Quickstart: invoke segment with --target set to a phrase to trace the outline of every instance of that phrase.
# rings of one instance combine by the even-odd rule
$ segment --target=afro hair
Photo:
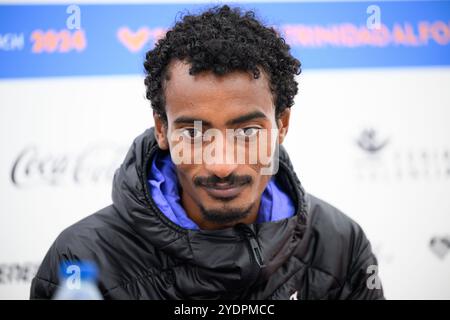
[[[189,74],[194,75],[203,71],[211,71],[215,74],[220,76],[237,70],[250,72],[255,79],[259,78],[261,69],[269,76],[270,86],[275,102],[275,113],[278,117],[284,109],[293,106],[298,87],[295,76],[301,74],[301,63],[290,54],[290,47],[274,28],[266,26],[256,19],[253,11],[244,11],[238,7],[234,8],[225,5],[209,9],[198,15],[186,15],[156,43],[154,48],[146,53],[144,65],[146,73],[145,81],[146,91],[146,97],[150,100],[154,112],[160,116],[163,121],[167,121],[165,109],[164,89],[163,82],[166,78],[166,68],[172,60],[177,59],[188,62],[190,66]]]

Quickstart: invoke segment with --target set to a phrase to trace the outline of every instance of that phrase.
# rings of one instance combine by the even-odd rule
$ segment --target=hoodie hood
[[[146,131],[135,139],[122,164],[114,176],[112,193],[113,205],[130,227],[152,247],[162,252],[175,264],[173,284],[186,298],[203,299],[225,298],[232,299],[243,297],[255,286],[264,281],[288,259],[299,244],[306,229],[307,217],[305,193],[294,171],[287,153],[283,147],[279,147],[279,170],[274,177],[278,183],[288,194],[295,205],[296,213],[291,218],[270,222],[247,224],[240,224],[234,227],[220,230],[192,230],[182,228],[166,217],[156,205],[150,194],[147,181],[153,157],[159,152],[164,153],[158,146],[154,134],[154,127]]]

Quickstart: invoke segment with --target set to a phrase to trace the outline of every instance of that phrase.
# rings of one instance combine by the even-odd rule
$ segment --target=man
[[[187,15],[179,22],[147,53],[145,62],[147,98],[151,101],[155,126],[136,138],[123,163],[115,174],[112,194],[113,204],[82,220],[62,232],[50,249],[32,283],[31,298],[51,298],[58,287],[58,268],[61,263],[83,260],[94,261],[100,270],[99,288],[105,299],[383,299],[383,292],[376,274],[377,261],[360,226],[334,207],[304,192],[286,151],[281,145],[288,131],[291,108],[297,91],[296,75],[300,74],[300,62],[290,55],[289,47],[275,31],[256,20],[253,13],[223,6],[208,10],[200,15]]]

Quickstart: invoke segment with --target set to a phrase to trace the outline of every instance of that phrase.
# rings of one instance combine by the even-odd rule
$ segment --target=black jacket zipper
[[[250,246],[251,254],[254,258],[259,267],[260,268],[264,268],[265,266],[261,248],[258,242],[255,234],[252,229],[248,226],[244,224],[238,224],[237,226],[239,230],[241,230],[245,237],[248,241]]]

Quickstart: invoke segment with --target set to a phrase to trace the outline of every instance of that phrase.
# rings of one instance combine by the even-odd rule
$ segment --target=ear
[[[167,136],[167,125],[166,123],[158,113],[154,112],[153,111],[153,115],[155,126],[155,137],[157,142],[160,149],[164,150],[168,150],[169,146]]]
[[[285,108],[279,116],[277,120],[278,127],[279,133],[278,135],[279,139],[277,143],[282,144],[287,134],[289,126],[290,115],[291,109],[289,108]]]

